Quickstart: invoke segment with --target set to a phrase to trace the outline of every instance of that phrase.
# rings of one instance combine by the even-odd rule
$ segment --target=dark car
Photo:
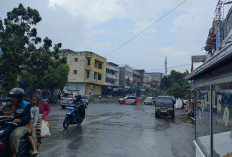
[[[156,98],[158,99],[157,100],[155,106],[155,117],[158,118],[161,116],[159,115],[167,116],[171,116],[172,120],[173,118],[174,120],[175,114],[174,106],[175,102],[171,96],[160,96]]]

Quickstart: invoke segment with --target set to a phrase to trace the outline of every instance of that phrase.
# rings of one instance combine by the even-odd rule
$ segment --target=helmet
[[[10,90],[9,95],[10,98],[16,98],[19,102],[23,100],[24,94],[24,90],[20,88],[14,88]]]
[[[76,97],[75,97],[77,102],[81,101],[81,95],[79,94],[77,94]]]

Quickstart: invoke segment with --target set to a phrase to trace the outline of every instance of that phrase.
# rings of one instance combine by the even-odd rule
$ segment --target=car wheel
[[[62,105],[62,109],[65,109],[66,106]]]

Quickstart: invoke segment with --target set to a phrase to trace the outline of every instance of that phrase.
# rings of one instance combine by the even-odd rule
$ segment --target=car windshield
[[[66,98],[73,98],[73,94],[64,94],[63,97]]]
[[[157,98],[157,104],[169,104],[169,105],[173,103],[173,102],[172,98],[168,98],[162,97],[164,98]]]
[[[153,98],[149,97],[144,100],[146,101],[151,101],[152,99]]]

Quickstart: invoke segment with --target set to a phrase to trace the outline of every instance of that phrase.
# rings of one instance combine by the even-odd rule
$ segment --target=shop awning
[[[207,72],[208,72],[213,69],[217,68],[219,66],[225,65],[231,62],[232,58],[232,44],[229,44],[229,45],[221,49],[218,53],[213,56],[208,60],[205,62],[191,73],[184,78],[188,80],[193,80],[197,77]]]

